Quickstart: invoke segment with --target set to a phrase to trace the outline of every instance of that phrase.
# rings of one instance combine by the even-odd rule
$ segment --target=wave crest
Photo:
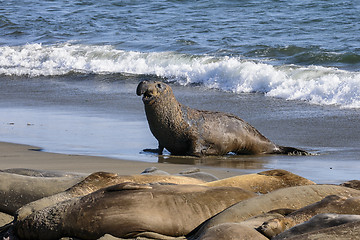
[[[215,57],[203,55],[189,55],[170,52],[153,52],[147,53],[118,50],[110,46],[98,46],[64,43],[65,44],[52,45],[30,44],[22,46],[6,46],[0,47],[0,74],[5,75],[26,76],[30,77],[64,75],[72,72],[79,73],[104,74],[115,73],[150,74],[169,79],[183,85],[195,83],[208,87],[237,93],[260,92],[268,96],[294,100],[304,100],[315,104],[328,105],[337,105],[341,107],[360,108],[360,73],[316,66],[303,67],[292,65],[274,66],[264,63],[260,63],[233,57]]]

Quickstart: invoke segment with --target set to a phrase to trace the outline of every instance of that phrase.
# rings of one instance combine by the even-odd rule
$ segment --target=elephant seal
[[[360,180],[350,180],[352,181],[348,181],[341,184],[339,185],[343,186],[356,189],[360,190]]]
[[[221,239],[225,240],[229,239],[246,240],[269,239],[256,230],[257,227],[261,226],[263,222],[278,217],[283,217],[286,211],[278,210],[280,211],[275,211],[258,215],[250,218],[246,220],[239,223],[222,223],[218,225],[209,228],[204,231],[199,239],[204,240],[216,240]]]
[[[79,182],[85,178],[84,176],[60,177],[36,177],[16,174],[4,172],[0,172],[0,211],[11,215],[15,214],[16,210],[26,204],[45,197],[64,191]]]
[[[126,238],[146,237],[160,239],[170,236],[182,236],[188,233],[202,222],[230,206],[242,200],[254,197],[256,194],[239,188],[229,187],[223,187],[215,188],[196,185],[141,185],[133,183],[124,183],[102,189],[82,197],[68,200],[38,211],[15,223],[15,233],[22,239],[59,239],[64,236],[85,239],[97,239],[106,234],[110,234],[115,237]]]
[[[179,103],[176,99],[170,86],[164,83],[156,81],[152,82],[148,81],[141,81],[137,87],[136,92],[139,96],[143,95],[142,99],[145,107],[145,111],[149,126],[152,133],[158,141],[158,154],[162,154],[164,147],[174,155],[190,155],[194,156],[213,155],[224,155],[230,152],[237,154],[289,154],[304,155],[309,154],[302,150],[290,147],[279,146],[273,143],[252,126],[237,116],[225,113],[199,110],[190,108]]]
[[[142,173],[141,171],[141,174],[148,175],[170,175],[170,174],[164,171],[160,170],[156,167],[148,167],[150,168],[146,168]]]
[[[243,223],[224,223],[212,227],[208,229],[204,235],[199,239],[204,240],[227,240],[231,239],[242,240],[267,240],[269,239],[257,231],[255,229],[242,224]]]
[[[16,174],[27,176],[40,177],[77,177],[81,176],[82,177],[86,177],[87,175],[88,174],[78,173],[74,173],[57,171],[41,170],[32,169],[22,168],[11,168],[9,169],[1,170],[1,172],[4,172]]]
[[[331,239],[352,240],[359,240],[360,238],[360,221],[354,221],[356,222],[351,222],[332,227],[326,228],[320,230],[307,233],[296,236],[289,238],[286,239],[288,240],[315,240],[313,239],[321,240],[319,239],[326,240]]]
[[[16,219],[23,219],[32,213],[39,210],[49,206],[75,197],[79,197],[84,196],[91,193],[103,188],[122,183],[129,182],[141,184],[152,183],[180,184],[201,184],[205,182],[197,179],[185,177],[168,175],[159,176],[151,175],[128,175],[130,176],[122,175],[118,175],[114,173],[102,172],[95,172],[87,177],[82,181],[73,186],[65,191],[55,194],[51,196],[40,199],[23,206],[16,212]]]
[[[326,197],[320,201],[310,205],[304,207],[290,214],[285,217],[275,218],[264,223],[257,229],[262,233],[269,238],[271,238],[280,233],[297,225],[307,221],[314,216],[318,214],[328,213],[341,214],[360,214],[360,197],[348,198],[343,196],[331,195]]]
[[[271,239],[278,240],[291,238],[302,234],[309,233],[313,231],[317,231],[322,229],[329,228],[337,226],[348,223],[356,222],[360,222],[360,215],[337,214],[327,213],[323,213],[315,216],[310,219],[310,220],[295,226]]]
[[[250,199],[245,200],[233,205],[215,216],[207,220],[195,229],[188,235],[189,239],[198,239],[208,228],[224,223],[238,223],[265,212],[268,212],[277,209],[298,209],[314,203],[329,195],[335,194],[340,196],[351,197],[360,196],[360,191],[345,187],[333,185],[308,185],[304,186],[300,186],[284,188]]]
[[[195,167],[193,168],[186,169],[182,171],[177,175],[183,176],[190,177],[202,180],[206,182],[210,182],[215,181],[220,179],[210,173],[202,172],[199,168],[195,168]]]
[[[309,185],[315,184],[315,183],[307,179],[300,176],[287,171],[278,169],[260,172],[255,174],[248,174],[244,175],[236,176],[207,183],[203,184],[206,186],[229,186],[238,187],[263,194],[273,191],[277,189],[282,188],[294,186]]]

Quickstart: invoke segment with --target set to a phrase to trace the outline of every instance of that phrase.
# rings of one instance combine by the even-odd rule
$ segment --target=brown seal
[[[261,172],[253,174],[248,174],[237,176],[227,178],[203,184],[206,186],[228,186],[239,187],[247,190],[264,194],[282,188],[294,186],[309,185],[315,184],[315,183],[305,178],[282,169],[275,169]]]
[[[229,187],[221,187],[215,188],[196,185],[141,185],[133,183],[125,183],[102,189],[82,197],[70,199],[33,213],[23,220],[18,220],[15,224],[15,233],[22,239],[59,239],[65,236],[83,239],[97,239],[106,234],[110,234],[115,237],[126,238],[146,237],[158,239],[162,236],[182,236],[188,233],[202,222],[230,206],[242,200],[254,197],[256,194],[239,188]]]
[[[83,180],[65,191],[43,198],[25,205],[18,209],[16,213],[16,219],[23,219],[33,212],[37,211],[54,204],[76,197],[81,197],[96,191],[103,188],[122,183],[129,182],[141,184],[152,183],[180,184],[202,184],[205,182],[198,179],[186,177],[179,176],[165,175],[158,176],[152,175],[118,175],[114,173],[102,172],[95,172],[87,177]]]
[[[255,230],[264,223],[263,222],[270,220],[277,217],[283,217],[284,215],[283,213],[273,212],[268,212],[270,213],[265,213],[248,219],[239,223],[222,223],[205,230],[199,239],[204,240],[226,240],[230,239],[245,240],[258,240],[262,239],[264,240],[269,239],[263,235],[259,232]],[[278,212],[282,212],[281,210]]]
[[[0,171],[0,211],[9,214],[14,215],[16,210],[26,204],[45,197],[61,192],[65,190],[84,179],[84,176],[72,176],[50,177],[36,177],[11,173]]]
[[[360,238],[360,221],[353,221],[355,222],[350,222],[338,225],[338,226],[329,227],[307,233],[302,234],[286,238],[288,240],[315,240],[313,239],[322,240],[334,239],[349,240],[359,240]]]
[[[331,195],[326,197],[320,201],[310,205],[302,208],[290,214],[285,217],[275,218],[271,220],[265,222],[257,229],[261,232],[268,237],[271,238],[278,234],[282,232],[306,221],[318,214],[328,213],[343,214],[360,214],[360,197],[349,198],[335,195]]]
[[[215,216],[207,220],[188,235],[189,239],[197,239],[209,228],[224,223],[238,223],[265,212],[268,212],[277,209],[298,209],[322,200],[326,196],[335,194],[340,196],[351,197],[360,196],[360,191],[345,187],[333,185],[307,185],[305,186],[300,186],[284,188],[250,199],[245,200],[233,205]]]
[[[227,113],[198,110],[180,104],[176,99],[170,86],[161,82],[154,82],[144,81],[139,83],[136,92],[138,96],[143,95],[142,99],[145,106],[146,115],[150,129],[152,133],[158,141],[158,153],[162,154],[164,148],[176,155],[191,155],[195,156],[208,155],[224,155],[230,152],[237,154],[263,154],[267,153],[286,154],[294,154],[303,155],[307,154],[305,151],[289,147],[278,146],[264,136],[252,126],[238,117]]]
[[[323,213],[317,215],[313,217],[308,221],[297,225],[271,239],[276,240],[284,239],[288,239],[303,234],[310,233],[314,231],[318,231],[322,229],[330,228],[349,223],[356,222],[360,223],[360,215],[343,214]],[[333,239],[336,239],[336,236],[334,235]],[[328,238],[326,239],[330,239],[332,238]],[[345,238],[340,238],[343,239]],[[350,240],[350,236],[349,237]]]

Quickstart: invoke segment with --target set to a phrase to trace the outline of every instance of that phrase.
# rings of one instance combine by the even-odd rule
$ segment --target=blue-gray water
[[[135,94],[136,84],[141,80],[149,78],[169,82],[180,101],[197,108],[230,112],[238,115],[256,127],[265,135],[279,144],[305,148],[321,155],[308,158],[267,156],[254,159],[248,157],[236,158],[232,156],[208,160],[190,160],[200,164],[253,169],[284,168],[320,181],[336,182],[357,177],[360,157],[360,126],[359,122],[360,94],[360,1],[322,1],[318,0],[290,1],[237,1],[233,0],[171,1],[55,1],[28,1],[0,1],[0,125],[0,140],[39,145],[49,151],[112,156],[137,160],[160,161],[156,156],[139,154],[142,148],[156,147],[156,143],[147,127],[141,101]]]

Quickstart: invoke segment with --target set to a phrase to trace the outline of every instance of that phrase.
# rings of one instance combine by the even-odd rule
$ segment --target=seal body
[[[202,184],[206,182],[198,179],[186,177],[178,176],[164,175],[160,176],[150,175],[140,175],[120,176],[114,173],[100,172],[95,172],[87,177],[83,180],[71,187],[66,190],[50,196],[42,198],[38,200],[29,203],[23,206],[16,211],[16,215],[17,219],[22,219],[26,218],[30,214],[52,205],[74,198],[84,196],[99,190],[110,186],[127,182],[142,184],[153,183],[176,184]]]
[[[239,188],[227,187],[212,188],[203,186],[191,185],[143,185],[132,183],[125,183],[104,188],[80,198],[74,198],[56,204],[44,209],[35,212],[22,220],[18,220],[15,225],[15,233],[22,239],[40,239],[44,240],[59,239],[63,237],[74,237],[82,239],[97,239],[106,234],[110,234],[115,237],[126,238],[147,237],[160,240],[159,235],[172,236],[183,236],[207,219],[239,201],[257,196],[253,193]]]
[[[239,187],[250,191],[265,194],[281,188],[296,186],[309,185],[313,185],[315,183],[307,179],[282,169],[275,169],[252,174],[248,174],[231,177],[211,182],[208,182],[202,185],[214,187],[225,186]]]
[[[189,240],[199,240],[203,232],[212,227],[224,223],[239,223],[250,218],[261,214],[278,209],[299,209],[322,200],[326,196],[335,194],[342,197],[355,197],[360,196],[360,191],[345,187],[333,185],[307,185],[303,186],[298,186],[279,189],[272,192],[249,199],[244,200],[226,209],[220,213],[207,220],[200,225],[189,234],[187,236]]]
[[[180,104],[176,99],[170,86],[161,82],[154,82],[142,81],[137,88],[137,95],[143,95],[143,100],[148,123],[151,131],[159,143],[158,153],[161,154],[164,148],[176,155],[192,155],[196,156],[207,155],[224,155],[230,152],[237,154],[262,154],[267,153],[290,154],[306,154],[305,151],[289,147],[284,147],[276,145],[264,136],[252,126],[235,115],[219,112],[214,112],[194,109]]]
[[[360,197],[349,198],[342,196],[333,195],[329,195],[320,201],[310,205],[304,207],[298,210],[291,213],[285,217],[275,218],[264,223],[260,226],[258,230],[268,237],[272,239],[276,235],[288,229],[290,229],[296,225],[301,224],[309,220],[316,215],[324,214],[328,213],[339,214],[360,214]],[[316,228],[315,220],[314,219],[312,226],[314,228]],[[320,222],[324,223],[326,218],[323,218]],[[360,215],[359,216],[360,221]]]

